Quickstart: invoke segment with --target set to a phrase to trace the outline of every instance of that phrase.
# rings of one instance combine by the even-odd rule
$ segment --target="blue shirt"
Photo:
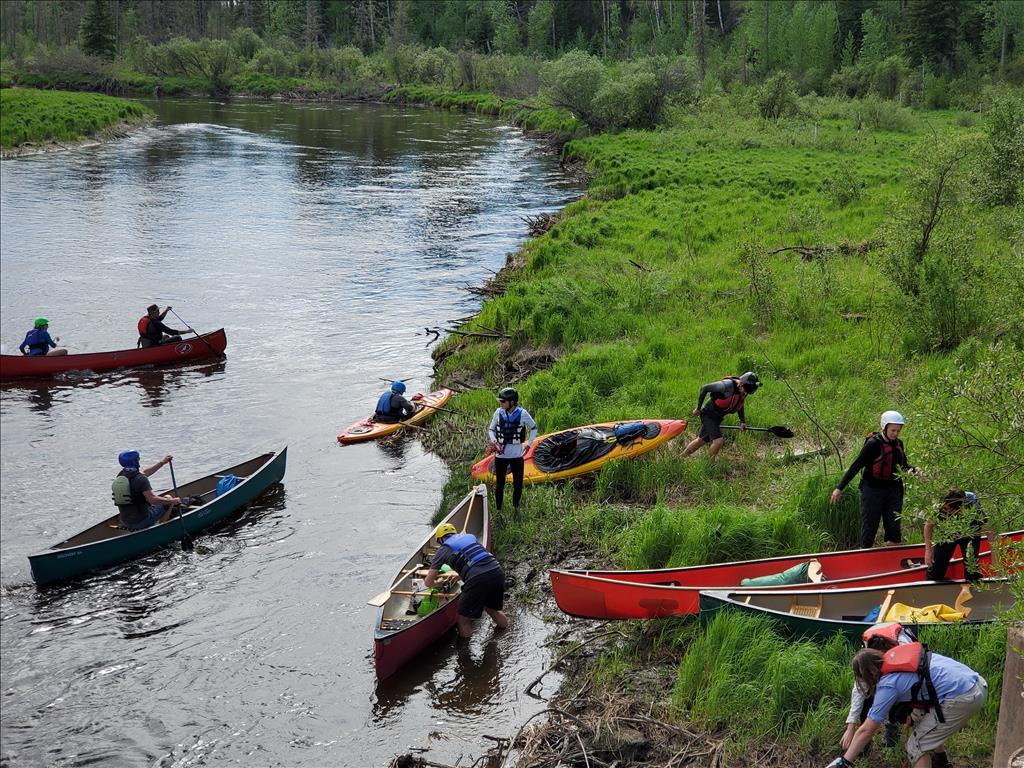
[[[977,673],[965,665],[951,658],[932,653],[930,657],[930,674],[940,702],[966,694],[974,687],[980,677]],[[885,675],[881,677],[876,689],[873,705],[868,713],[868,718],[877,723],[884,722],[892,706],[898,702],[909,702],[911,698],[911,689],[918,681],[917,672],[899,672]],[[922,685],[918,695],[923,700],[928,701],[927,685]]]
[[[40,328],[36,328],[29,331],[19,348],[22,353],[31,356],[46,354],[49,348],[56,348],[57,344],[52,339],[47,330]],[[26,353],[26,347],[30,350]]]

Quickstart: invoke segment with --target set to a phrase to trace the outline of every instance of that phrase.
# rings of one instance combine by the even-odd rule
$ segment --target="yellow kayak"
[[[589,473],[597,470],[609,462],[641,455],[674,438],[685,430],[688,422],[681,420],[641,420],[633,422],[613,422],[590,425],[548,434],[537,438],[524,456],[524,484],[529,484],[559,480]],[[471,473],[474,478],[492,482],[494,455],[490,455],[475,464]]]
[[[394,423],[382,423],[374,422],[371,417],[352,424],[338,435],[338,441],[343,444],[349,444],[382,438],[394,433],[404,425],[419,425],[431,417],[436,411],[434,406],[442,406],[450,400],[454,393],[451,389],[443,388],[425,395],[417,394],[411,398],[411,402],[418,407],[417,412],[404,422]]]

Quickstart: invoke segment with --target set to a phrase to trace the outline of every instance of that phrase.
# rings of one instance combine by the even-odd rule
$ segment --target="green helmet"
[[[49,323],[48,319],[44,317],[40,317],[34,320],[34,328],[38,329],[45,325],[48,325]]]

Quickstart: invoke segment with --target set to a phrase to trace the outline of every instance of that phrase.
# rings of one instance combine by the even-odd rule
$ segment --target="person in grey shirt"
[[[499,405],[492,417],[488,431],[491,449],[494,454],[495,497],[496,511],[502,511],[507,472],[511,470],[513,477],[513,508],[518,514],[522,493],[524,470],[524,454],[537,436],[537,426],[531,415],[523,408],[518,405],[519,397],[516,389],[509,387],[501,390],[498,395]]]

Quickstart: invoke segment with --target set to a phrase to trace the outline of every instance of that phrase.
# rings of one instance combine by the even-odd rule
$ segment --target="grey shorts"
[[[699,414],[701,425],[699,436],[705,443],[710,443],[715,440],[723,437],[721,426],[724,417],[721,416],[716,413],[702,409]]]
[[[947,740],[964,726],[969,719],[980,711],[986,703],[988,695],[987,682],[980,676],[974,687],[965,694],[942,702],[942,707],[945,723],[939,723],[934,710],[929,710],[919,719],[915,719],[914,726],[907,740],[906,749],[911,765],[923,755],[941,750]]]

